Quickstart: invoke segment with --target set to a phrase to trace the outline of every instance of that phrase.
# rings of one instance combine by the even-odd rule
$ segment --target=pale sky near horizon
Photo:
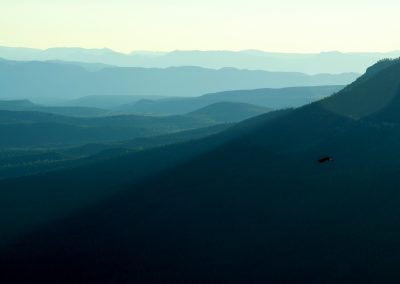
[[[388,51],[400,49],[400,22],[398,18],[400,7],[400,0],[337,0],[333,1],[315,0],[158,0],[0,0],[0,45],[38,48],[59,47],[109,48],[123,52],[129,52],[135,50],[155,50],[160,51],[179,50],[232,50],[255,49],[270,51],[293,52],[346,51]]]

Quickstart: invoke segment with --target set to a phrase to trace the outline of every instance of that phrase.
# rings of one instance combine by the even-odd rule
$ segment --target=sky
[[[279,52],[300,52],[304,53],[326,51],[390,51],[400,49],[400,22],[397,15],[400,10],[400,0],[336,0],[332,1],[316,0],[155,0],[0,0],[0,45],[7,46],[41,48],[60,47],[108,48],[123,52],[138,50],[166,51],[175,50],[237,50],[254,49]]]

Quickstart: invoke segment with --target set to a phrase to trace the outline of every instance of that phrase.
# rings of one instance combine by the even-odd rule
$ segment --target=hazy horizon
[[[352,51],[340,50],[335,50],[305,51],[295,51],[297,50],[290,51],[270,50],[254,48],[238,49],[172,49],[167,50],[145,49],[135,49],[119,50],[111,48],[106,46],[90,47],[81,46],[77,45],[65,46],[52,46],[44,47],[22,46],[9,45],[9,44],[0,42],[0,47],[6,48],[27,49],[31,49],[43,51],[54,49],[72,49],[97,50],[107,50],[127,55],[134,53],[140,53],[161,54],[159,55],[175,52],[252,52],[250,51],[258,52],[282,54],[293,54],[308,55],[330,53],[353,54],[365,53],[366,54],[376,54],[374,53],[383,54],[395,52],[400,51],[400,48],[395,49],[381,50],[356,50]]]
[[[400,41],[399,0],[246,0],[0,0],[0,283],[85,284],[131,283],[220,284],[272,283],[277,284],[400,283],[399,265],[400,261]]]
[[[171,0],[166,3],[160,0],[135,1],[119,0],[115,1],[73,0],[68,1],[62,0],[58,1],[42,0],[35,1],[19,0],[3,0],[0,15],[0,45],[29,47],[44,49],[55,46],[69,47],[78,46],[85,48],[108,48],[125,53],[135,50],[158,50],[163,51],[178,50],[242,50],[253,49],[280,52],[313,53],[323,50],[338,50],[345,52],[368,50],[375,52],[395,50],[400,46],[400,39],[395,36],[400,29],[397,12],[400,7],[400,3],[394,0],[370,1],[355,0],[350,2],[342,0],[328,3],[323,1],[307,0],[300,3],[291,0],[275,1],[252,0],[238,3],[226,0],[214,1],[208,0],[200,2],[194,1]]]

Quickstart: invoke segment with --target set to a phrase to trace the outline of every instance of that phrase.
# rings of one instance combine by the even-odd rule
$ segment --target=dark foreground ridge
[[[400,126],[392,115],[400,95],[400,62],[394,61],[375,72],[374,68],[356,82],[329,99],[278,115],[271,113],[251,119],[226,132],[201,140],[157,149],[113,160],[106,164],[95,164],[90,168],[73,169],[43,176],[0,182],[0,224],[9,237],[0,254],[1,279],[7,283],[198,283],[398,283],[400,279],[398,264],[400,260],[400,193],[398,185],[400,181]],[[324,157],[328,152],[336,160],[327,167],[321,167],[313,157]],[[145,170],[158,166],[157,171]]]

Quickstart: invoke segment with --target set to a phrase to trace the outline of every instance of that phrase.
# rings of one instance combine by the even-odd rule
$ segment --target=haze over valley
[[[149,0],[128,1],[60,0],[16,1],[4,0],[0,15],[0,283],[97,283],[175,283],[271,283],[276,284],[399,283],[400,240],[400,51],[398,11],[400,4],[394,0],[322,2],[314,0],[294,1],[210,1]]]
[[[219,69],[228,67],[240,69],[261,70],[279,72],[297,72],[311,74],[328,73],[332,74],[345,73],[360,73],[380,59],[400,57],[400,51],[382,52],[344,52],[332,51],[317,53],[281,53],[256,50],[230,51],[219,50],[215,51],[187,50],[178,50],[167,52],[143,51],[133,51],[129,53],[117,52],[107,48],[99,49],[69,48],[51,48],[43,50],[37,49],[0,46],[0,57],[8,60],[29,61],[59,61],[82,66],[89,70],[96,70],[112,66],[127,67],[164,68],[175,66],[196,66],[211,69]]]

